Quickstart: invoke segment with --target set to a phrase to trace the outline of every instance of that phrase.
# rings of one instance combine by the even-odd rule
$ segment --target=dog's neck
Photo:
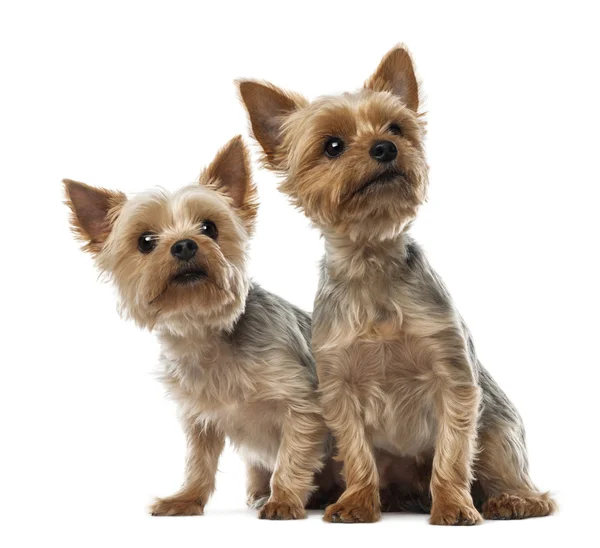
[[[329,277],[341,281],[345,280],[377,278],[382,275],[386,276],[405,264],[409,255],[408,248],[412,241],[411,237],[408,233],[409,226],[407,226],[397,234],[385,239],[361,238],[351,238],[346,235],[327,231],[323,231],[325,242],[325,264]]]

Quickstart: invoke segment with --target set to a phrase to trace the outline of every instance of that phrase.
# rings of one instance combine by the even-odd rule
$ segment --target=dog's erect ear
[[[259,143],[264,151],[267,165],[272,168],[277,169],[280,163],[277,154],[281,145],[283,136],[282,131],[282,126],[287,116],[307,104],[307,100],[300,95],[282,90],[270,84],[247,80],[237,82],[241,98],[248,112],[254,137]]]
[[[64,178],[63,183],[65,188],[66,202],[72,212],[70,220],[72,229],[76,236],[85,243],[83,250],[96,254],[101,250],[111,230],[113,223],[126,200],[126,196],[121,192],[108,190],[94,187]]]
[[[200,176],[198,181],[228,197],[232,205],[242,219],[248,231],[252,231],[258,207],[256,188],[252,181],[251,168],[247,149],[240,134],[229,141],[217,154],[215,158]]]
[[[256,191],[252,182],[250,164],[247,151],[241,136],[238,135],[229,141],[217,154],[213,161],[204,171],[199,178],[200,182],[214,189],[227,196],[235,208],[241,208]]]
[[[369,78],[365,84],[365,88],[375,91],[387,91],[401,98],[410,109],[416,112],[419,106],[419,95],[418,84],[410,54],[403,46],[398,46],[386,54],[380,63],[374,74]]]

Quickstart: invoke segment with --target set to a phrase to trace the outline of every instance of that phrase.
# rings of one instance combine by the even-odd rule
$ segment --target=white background
[[[271,3],[2,2],[0,13],[0,85],[1,361],[0,543],[6,547],[58,544],[62,546],[351,545],[516,545],[589,537],[597,510],[598,366],[598,247],[599,157],[598,14],[592,13],[593,2],[446,3],[386,2],[280,2]],[[562,509],[556,517],[518,522],[488,522],[477,528],[429,527],[426,516],[386,515],[378,525],[325,525],[317,512],[295,523],[259,521],[244,505],[244,473],[237,455],[229,451],[222,457],[217,492],[201,518],[150,518],[145,510],[154,495],[170,495],[182,482],[184,443],[173,408],[152,375],[158,351],[152,336],[119,319],[111,288],[99,283],[90,258],[79,251],[69,232],[60,181],[65,177],[133,192],[157,185],[173,189],[192,180],[223,143],[248,127],[232,81],[239,77],[263,78],[311,97],[360,87],[387,50],[402,40],[412,49],[428,100],[430,195],[414,230],[449,288],[474,334],[482,361],[518,406],[527,425],[532,474],[539,487],[554,491]],[[256,169],[262,204],[253,250],[252,275],[267,288],[310,310],[322,244],[316,231],[277,193],[274,175]]]

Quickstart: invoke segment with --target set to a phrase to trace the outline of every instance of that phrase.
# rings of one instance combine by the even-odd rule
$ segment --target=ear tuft
[[[276,156],[283,141],[282,127],[286,117],[308,103],[306,99],[300,95],[282,90],[269,83],[249,80],[241,80],[237,82],[241,99],[249,115],[253,135],[263,149],[267,166],[276,169],[280,166]]]
[[[376,91],[387,91],[399,97],[405,102],[407,107],[416,112],[419,106],[419,88],[412,60],[409,52],[404,46],[400,45],[388,52],[383,58],[375,72],[367,81],[364,87]]]
[[[252,181],[251,169],[248,152],[241,136],[239,135],[229,141],[217,154],[215,158],[200,176],[198,181],[228,197],[232,205],[242,219],[249,233],[252,232],[258,207],[256,188]]]
[[[64,178],[63,183],[65,188],[66,204],[71,210],[71,227],[76,237],[85,243],[83,250],[96,254],[101,250],[110,232],[113,223],[120,209],[126,201],[125,193],[94,187]]]

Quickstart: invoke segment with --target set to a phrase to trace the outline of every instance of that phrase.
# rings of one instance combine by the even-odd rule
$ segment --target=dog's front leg
[[[204,506],[215,488],[215,479],[219,457],[223,450],[225,441],[224,435],[217,431],[211,424],[201,425],[189,421],[184,424],[188,447],[185,482],[180,491],[169,497],[157,499],[150,509],[151,514],[156,516],[203,515]]]
[[[347,488],[336,503],[327,507],[324,517],[324,521],[349,523],[362,522],[376,522],[380,516],[379,480],[372,443],[367,433],[359,399],[352,386],[342,379],[335,380],[326,374],[320,374],[320,386],[326,421],[335,438],[339,457],[343,462],[343,473]]]
[[[300,519],[306,517],[305,506],[314,487],[314,475],[322,466],[326,428],[321,417],[313,411],[293,410],[288,410],[282,431],[282,435],[275,468],[271,480],[271,493],[269,499],[259,512],[259,518],[279,520],[286,519]]]
[[[431,482],[432,506],[430,523],[437,525],[473,525],[482,521],[482,517],[474,507],[470,490],[472,478],[472,464],[476,449],[476,438],[480,393],[480,389],[473,381],[470,374],[466,373],[471,368],[466,360],[450,361],[440,364],[438,369],[441,373],[435,398],[435,408],[437,420],[437,431]]]

